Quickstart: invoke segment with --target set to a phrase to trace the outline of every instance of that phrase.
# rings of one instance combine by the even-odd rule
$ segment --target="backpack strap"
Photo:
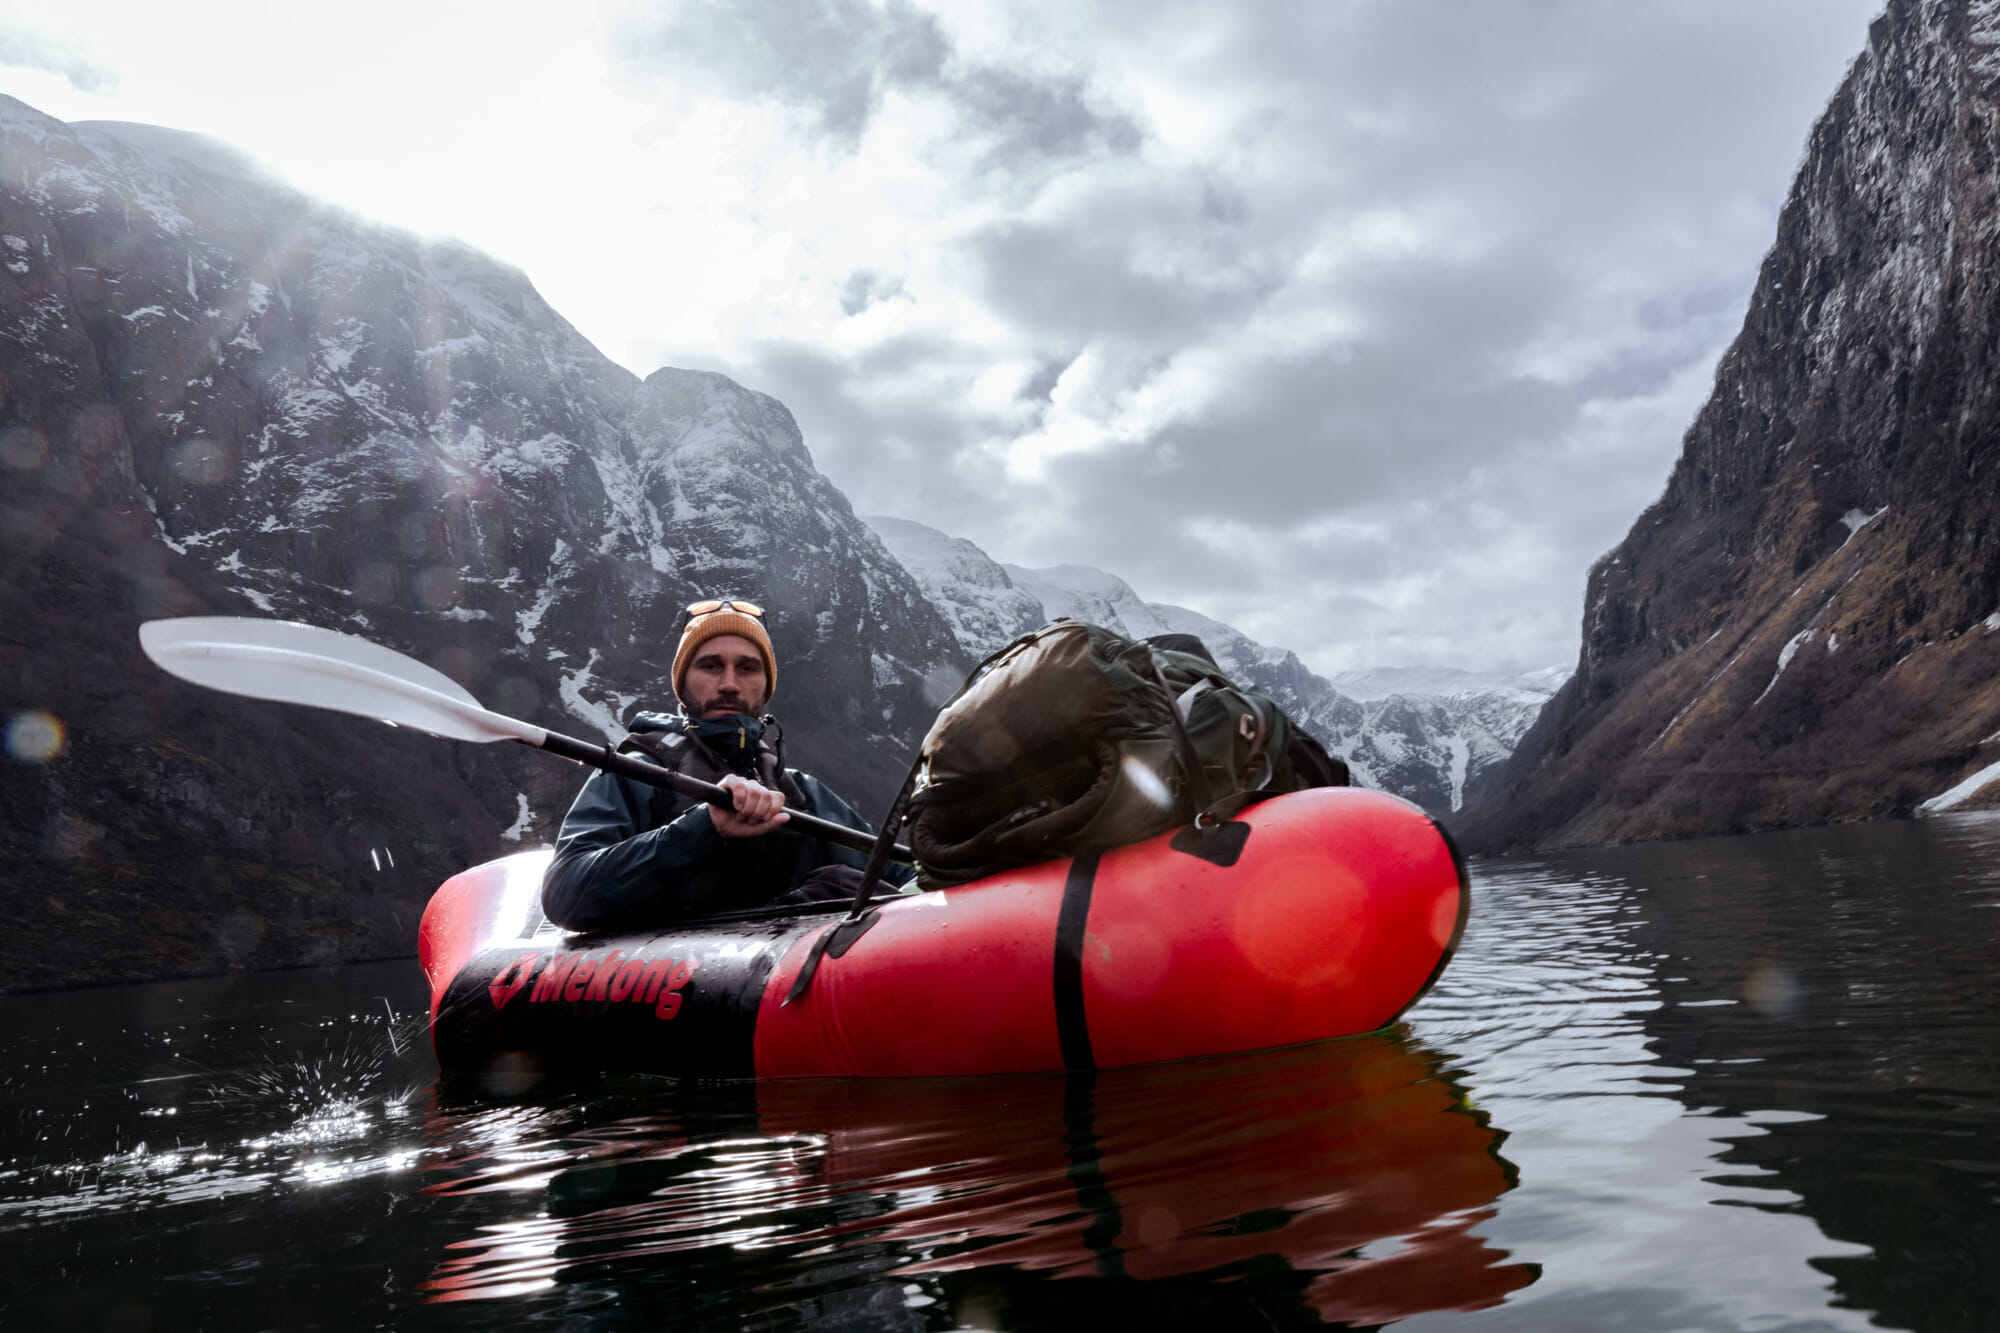
[[[1195,813],[1193,825],[1204,832],[1218,824],[1214,811],[1241,794],[1266,790],[1275,775],[1275,756],[1268,750],[1274,728],[1270,713],[1255,692],[1240,689],[1220,676],[1202,676],[1175,697],[1157,661],[1153,671],[1163,691],[1172,698],[1172,710],[1183,769],[1188,773],[1188,791]],[[1247,771],[1255,775],[1244,788],[1215,795],[1187,728],[1196,701],[1210,690],[1226,690],[1247,706],[1238,717],[1238,734],[1248,742]]]
[[[647,731],[643,732],[629,732],[616,748],[620,753],[642,752],[665,766],[678,768],[681,762],[681,754],[690,738],[684,733],[673,731]]]
[[[762,716],[763,729],[760,735],[755,763],[758,779],[765,786],[781,792],[789,805],[798,808],[805,804],[804,791],[790,777],[784,762],[782,728],[775,717],[767,714]]]
[[[1211,677],[1201,677],[1174,699],[1175,710],[1184,726],[1191,715],[1193,703],[1199,696],[1216,687],[1216,681]],[[1163,687],[1165,683],[1162,677]]]
[[[1191,709],[1194,698],[1198,696],[1205,681],[1199,681],[1177,697],[1168,683],[1158,661],[1155,657],[1152,661],[1153,674],[1168,702],[1188,797],[1195,812],[1194,821],[1197,828],[1205,829],[1212,826],[1208,813],[1213,801],[1205,767],[1201,762],[1187,727],[1187,713],[1182,709],[1183,702]]]
[[[662,766],[678,773],[684,770],[692,738],[685,733],[669,731],[629,732],[616,748],[620,753],[641,752]],[[674,817],[675,794],[670,788],[654,787],[647,811],[654,827],[662,827]]]
[[[1247,759],[1249,772],[1257,775],[1249,781],[1248,791],[1262,791],[1270,785],[1275,771],[1275,759],[1268,749],[1273,729],[1272,720],[1266,710],[1264,702],[1253,691],[1233,690],[1249,707],[1249,711],[1239,716],[1238,732],[1250,743]]]

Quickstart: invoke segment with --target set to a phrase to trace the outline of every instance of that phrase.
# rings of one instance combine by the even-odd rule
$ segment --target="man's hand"
[[[723,776],[718,785],[729,792],[734,802],[734,811],[710,804],[707,809],[716,831],[724,837],[739,838],[760,836],[768,833],[788,822],[789,816],[783,809],[784,797],[781,793],[735,774]]]

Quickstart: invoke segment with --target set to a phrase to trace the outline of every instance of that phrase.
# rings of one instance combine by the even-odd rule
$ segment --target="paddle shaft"
[[[237,617],[189,617],[145,622],[140,628],[141,646],[150,659],[169,673],[203,687],[252,698],[322,708],[420,730],[443,738],[482,743],[510,740],[653,785],[671,788],[715,806],[735,808],[727,790],[599,744],[586,743],[486,709],[457,682],[407,655],[353,635],[288,621]],[[788,812],[787,826],[865,854],[874,854],[877,837],[797,810]],[[912,859],[907,847],[890,848],[902,860]]]
[[[724,788],[614,749],[608,744],[593,744],[554,732],[545,732],[539,748],[558,756],[656,786],[665,786],[723,809],[734,809],[730,793]],[[873,835],[792,808],[785,827],[810,834],[864,854],[873,853],[877,841]],[[914,856],[907,847],[898,844],[889,849],[897,859],[908,861]]]

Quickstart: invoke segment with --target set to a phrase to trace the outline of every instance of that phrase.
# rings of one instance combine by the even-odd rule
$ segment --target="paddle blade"
[[[295,622],[243,617],[189,617],[145,622],[140,628],[141,647],[155,664],[179,678],[225,693],[327,709],[379,720],[449,738],[477,742],[516,740],[539,746],[547,734],[541,729],[485,710],[470,693],[442,673],[407,656],[358,637]]]

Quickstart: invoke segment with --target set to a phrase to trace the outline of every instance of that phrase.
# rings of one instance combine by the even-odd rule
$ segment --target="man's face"
[[[707,639],[697,650],[684,676],[682,702],[689,715],[699,719],[760,712],[769,696],[769,684],[763,658],[755,644],[740,635],[726,634]]]

